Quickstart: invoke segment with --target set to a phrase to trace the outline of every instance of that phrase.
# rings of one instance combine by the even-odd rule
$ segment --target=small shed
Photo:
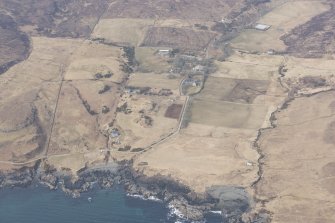
[[[271,49],[270,48],[267,52],[268,55],[273,55],[277,52],[275,50]]]
[[[159,55],[164,56],[170,56],[171,50],[167,49],[160,49],[158,52]]]
[[[259,24],[256,24],[254,28],[257,30],[264,31],[268,30],[271,26],[269,25],[263,24],[257,23]]]

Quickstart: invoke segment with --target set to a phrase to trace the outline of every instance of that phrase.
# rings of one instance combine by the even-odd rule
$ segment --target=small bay
[[[3,223],[152,223],[169,222],[165,219],[167,218],[168,210],[163,203],[151,201],[146,201],[126,196],[125,192],[120,188],[116,188],[107,190],[103,189],[83,194],[80,198],[72,198],[59,191],[51,191],[41,186],[36,187],[7,189],[0,190],[0,222]]]

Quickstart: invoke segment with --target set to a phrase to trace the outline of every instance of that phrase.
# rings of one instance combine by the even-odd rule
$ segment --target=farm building
[[[183,85],[193,86],[195,87],[200,86],[202,82],[199,80],[188,78],[190,79],[186,79],[183,83]]]
[[[158,52],[159,55],[162,56],[170,56],[171,50],[167,49],[160,49]]]
[[[262,24],[256,24],[254,28],[257,30],[264,31],[268,30],[271,26],[270,25]]]
[[[140,88],[128,87],[126,89],[125,87],[125,92],[129,94],[140,94],[141,93],[141,89]]]
[[[204,72],[206,67],[201,65],[198,65],[194,67],[193,70],[193,71],[200,72]]]
[[[119,137],[121,135],[118,129],[116,128],[114,128],[111,133],[111,137],[114,138]]]

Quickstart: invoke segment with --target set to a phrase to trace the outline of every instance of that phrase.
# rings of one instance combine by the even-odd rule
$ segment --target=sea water
[[[168,222],[166,218],[168,211],[163,203],[151,201],[146,201],[136,198],[128,197],[121,188],[117,188],[106,190],[98,190],[88,193],[82,194],[80,198],[72,198],[59,191],[51,191],[40,186],[40,187],[7,189],[0,191],[0,223],[153,223]]]
[[[112,189],[97,189],[88,193],[84,193],[78,198],[73,198],[64,194],[62,191],[52,191],[42,186],[35,186],[27,188],[4,189],[0,190],[0,223],[163,223],[186,222],[176,218],[171,217],[171,211],[165,204],[154,199],[150,200],[144,200],[138,197],[133,197],[127,196],[125,192],[120,186]],[[209,223],[215,223],[220,222],[219,218],[209,217],[206,222]]]

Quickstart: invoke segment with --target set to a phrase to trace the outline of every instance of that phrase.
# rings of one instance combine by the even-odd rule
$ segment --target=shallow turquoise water
[[[8,189],[0,191],[0,223],[154,223],[167,222],[166,218],[168,211],[162,203],[149,201],[145,201],[125,196],[124,191],[119,188],[107,190],[99,190],[87,194],[83,194],[81,198],[74,199],[65,195],[59,191],[49,191],[48,189],[39,187],[20,189],[21,188],[12,189]],[[88,202],[88,197],[92,197],[92,201]]]

